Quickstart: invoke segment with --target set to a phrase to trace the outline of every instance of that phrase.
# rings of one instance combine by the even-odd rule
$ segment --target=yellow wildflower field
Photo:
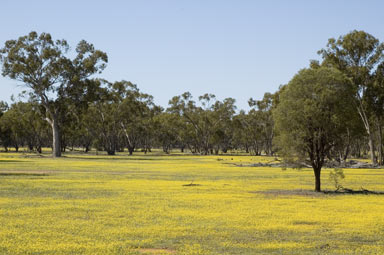
[[[314,179],[311,169],[288,169],[284,171],[280,168],[250,166],[257,162],[273,162],[274,158],[250,156],[196,156],[179,154],[163,155],[159,153],[139,154],[132,156],[121,154],[116,156],[76,154],[65,154],[64,158],[54,159],[49,157],[23,153],[1,153],[0,161],[0,254],[207,254],[384,254],[384,195],[319,194],[313,193]],[[364,188],[377,191],[384,191],[384,169],[345,169],[346,178],[343,186],[353,189]],[[329,190],[335,189],[328,179],[330,169],[322,169],[322,188]]]

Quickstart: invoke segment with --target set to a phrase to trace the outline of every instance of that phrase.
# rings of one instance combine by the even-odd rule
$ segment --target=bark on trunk
[[[372,132],[369,132],[369,144],[368,142],[370,151],[370,158],[373,165],[377,164],[377,161],[375,153],[375,149],[374,140]]]
[[[378,139],[379,141],[378,146],[379,160],[379,164],[382,165],[383,165],[383,152],[382,135],[382,128],[380,122],[382,121],[378,120],[378,135],[379,135]]]
[[[320,176],[321,172],[321,168],[319,169],[317,168],[316,170],[314,167],[315,183],[315,191],[317,192],[321,192],[321,180]]]
[[[374,138],[369,121],[369,120],[363,107],[362,102],[360,98],[359,101],[358,112],[365,127],[366,131],[368,135],[369,142],[368,143],[370,152],[370,156],[372,164],[377,164],[377,160],[375,155]]]
[[[57,122],[58,122],[56,118],[54,118],[51,122],[53,138],[52,149],[52,156],[55,157],[61,157],[61,151],[60,132],[59,127]]]

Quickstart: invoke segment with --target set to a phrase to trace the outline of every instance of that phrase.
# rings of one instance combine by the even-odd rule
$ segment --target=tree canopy
[[[64,115],[69,104],[83,105],[89,101],[98,83],[89,78],[94,74],[100,72],[105,68],[107,60],[107,55],[103,52],[95,49],[93,45],[83,40],[79,42],[76,48],[76,55],[72,60],[68,55],[70,47],[65,40],[53,40],[49,33],[41,33],[39,36],[36,32],[32,32],[27,35],[20,37],[16,40],[12,40],[6,41],[4,46],[0,51],[0,59],[3,64],[2,75],[23,82],[26,87],[30,89],[31,97],[37,101],[39,101],[44,108],[45,119],[52,126],[53,141],[52,145],[53,149],[53,155],[58,158],[61,154],[60,131],[60,122]]]
[[[333,147],[337,144],[341,133],[345,131],[346,128],[340,120],[344,118],[349,98],[351,95],[348,86],[350,82],[348,78],[339,71],[333,68],[322,67],[314,69],[303,69],[288,83],[280,95],[278,107],[273,111],[275,122],[275,129],[277,134],[276,143],[281,155],[288,161],[304,161],[308,160],[314,171],[315,179],[315,191],[321,191],[320,177],[321,169],[324,163],[325,158]]]

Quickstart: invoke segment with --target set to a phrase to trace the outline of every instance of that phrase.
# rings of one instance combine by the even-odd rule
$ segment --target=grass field
[[[244,156],[139,155],[134,156],[120,155],[111,157],[102,155],[66,154],[64,158],[56,159],[29,154],[1,153],[0,161],[0,254],[247,254],[384,254],[384,195],[353,195],[317,194],[313,192],[313,172],[308,169],[296,170],[265,167],[246,167],[250,164],[275,160],[273,158]],[[345,187],[356,189],[364,188],[377,191],[384,191],[384,170],[346,169]],[[328,180],[329,169],[324,169],[322,173],[323,189],[332,190],[332,184]]]

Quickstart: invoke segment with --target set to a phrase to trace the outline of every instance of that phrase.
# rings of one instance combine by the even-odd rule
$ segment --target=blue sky
[[[196,97],[205,93],[214,93],[220,100],[229,97],[236,98],[238,108],[248,109],[247,100],[251,97],[260,100],[265,92],[275,92],[280,84],[286,84],[298,70],[308,66],[309,60],[319,58],[316,51],[326,46],[328,38],[343,35],[355,29],[367,31],[384,42],[384,1],[360,0],[307,1],[303,0],[290,1],[224,0],[179,0],[95,1],[81,0],[51,1],[47,0],[21,1],[2,0],[0,24],[0,42],[1,48],[6,40],[15,39],[32,31],[51,33],[55,39],[67,39],[74,49],[77,42],[84,39],[107,53],[109,57],[108,66],[101,76],[111,81],[126,79],[137,84],[141,90],[154,96],[156,103],[166,107],[169,99],[188,90]],[[22,83],[0,77],[0,100],[9,101],[12,94],[17,95],[22,89]]]

